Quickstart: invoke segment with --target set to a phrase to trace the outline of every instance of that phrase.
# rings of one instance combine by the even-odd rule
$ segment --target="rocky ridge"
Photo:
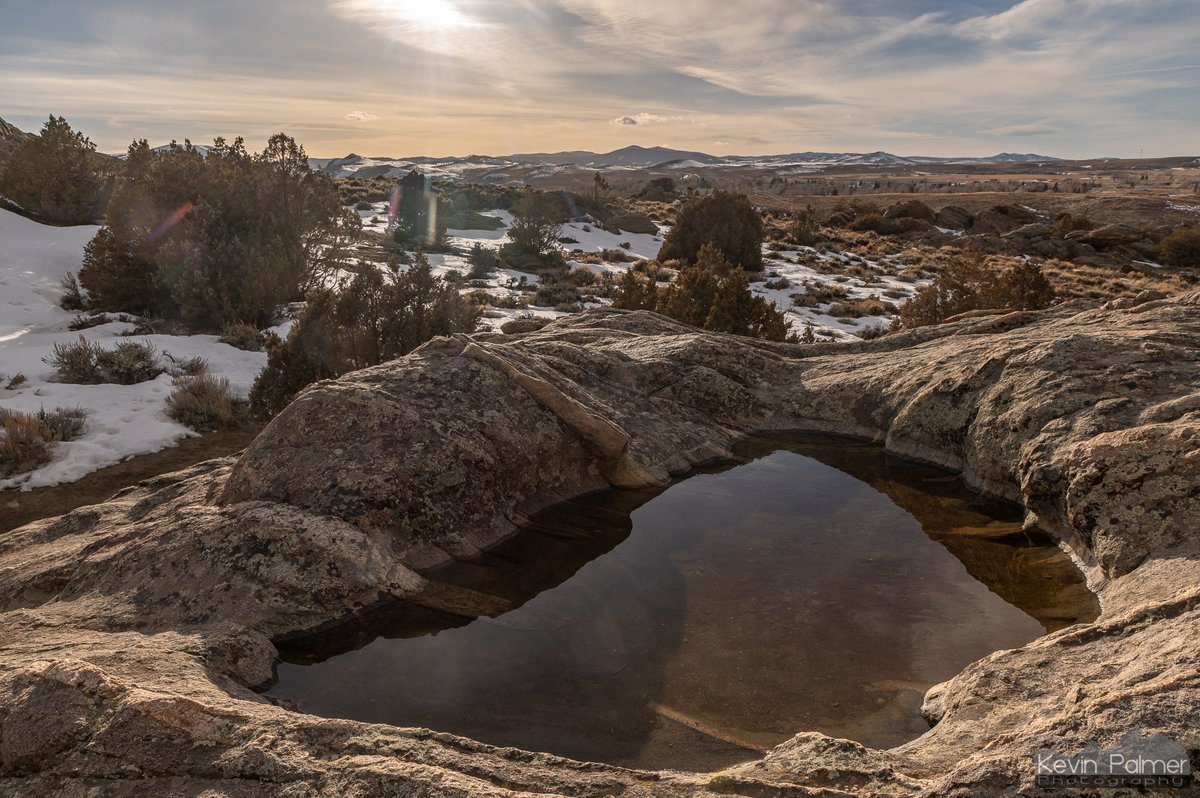
[[[1069,304],[1046,312],[983,316],[858,344],[797,347],[700,332],[652,314],[603,311],[568,318],[529,333],[437,339],[404,359],[314,386],[282,413],[244,454],[149,481],[100,504],[0,535],[0,795],[512,795],[675,795],[920,796],[1036,795],[1029,756],[1039,746],[1074,752],[1090,741],[1111,745],[1134,726],[1179,740],[1196,761],[1200,740],[1200,370],[1200,293],[1167,299],[1120,300],[1098,309]],[[751,433],[800,429],[840,432],[878,440],[897,452],[958,469],[980,488],[1024,502],[1028,521],[1059,537],[1075,556],[1104,605],[1101,618],[986,657],[927,694],[924,712],[935,726],[918,740],[887,752],[804,732],[757,762],[715,774],[646,773],[493,747],[443,734],[307,716],[272,705],[252,691],[271,679],[276,641],[311,632],[392,597],[418,596],[428,585],[420,570],[496,543],[540,507],[598,487],[654,485],[727,452],[732,442]]]

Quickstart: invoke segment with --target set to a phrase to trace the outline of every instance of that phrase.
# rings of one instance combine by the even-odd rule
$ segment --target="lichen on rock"
[[[646,312],[594,311],[518,335],[439,338],[408,357],[313,386],[284,411],[243,454],[148,482],[102,503],[0,535],[0,795],[226,794],[231,795],[700,795],[717,793],[871,796],[1036,794],[1029,757],[1038,746],[1075,751],[1091,741],[1110,745],[1134,726],[1173,737],[1195,756],[1200,744],[1200,342],[1200,293],[1087,308],[1075,304],[1040,312],[976,318],[844,346],[775,344],[703,332]],[[537,508],[609,485],[654,485],[727,453],[734,441],[751,434],[805,429],[847,433],[877,440],[896,452],[956,468],[983,490],[1024,502],[1028,521],[1062,540],[1082,567],[1103,605],[1102,617],[977,661],[927,696],[930,733],[886,753],[807,732],[759,760],[720,774],[644,773],[489,746],[440,733],[305,716],[271,704],[252,691],[271,677],[276,641],[329,626],[384,601],[420,594],[426,584],[418,570],[494,545]]]

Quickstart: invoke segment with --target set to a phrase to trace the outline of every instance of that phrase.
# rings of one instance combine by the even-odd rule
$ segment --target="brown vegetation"
[[[108,383],[130,385],[151,380],[166,371],[156,350],[149,342],[121,341],[111,350],[81,337],[75,342],[54,344],[52,353],[44,361],[55,369],[57,378],[60,382],[76,384],[97,384]]]
[[[76,439],[83,429],[86,413],[81,409],[68,409],[59,407],[53,411],[39,410],[36,414],[0,408],[0,477],[4,478],[34,470],[49,461],[54,443]]]
[[[203,432],[237,428],[245,425],[248,420],[248,401],[234,393],[227,378],[214,376],[206,373],[175,377],[172,392],[166,400],[168,416],[195,430]]]
[[[434,276],[426,258],[419,253],[413,265],[401,273],[398,262],[391,263],[389,276],[373,268],[362,271],[341,294],[324,288],[310,292],[306,306],[284,341],[273,335],[267,342],[268,364],[252,387],[249,399],[254,414],[265,418],[280,412],[302,388],[318,380],[331,378],[406,354],[435,336],[475,330],[480,311],[444,281]]]
[[[761,248],[764,236],[763,220],[746,196],[718,191],[689,203],[683,207],[674,226],[667,235],[658,256],[660,262],[678,260],[687,265],[696,264],[704,246],[711,246],[734,267],[750,272],[761,272],[763,268]]]
[[[1002,270],[994,269],[979,252],[966,251],[952,261],[938,276],[933,283],[919,289],[915,297],[901,308],[900,320],[905,328],[910,328],[941,323],[952,316],[973,310],[992,309],[1034,310],[1047,307],[1054,298],[1053,288],[1042,273],[1039,265],[1023,261]]]
[[[682,322],[707,330],[779,341],[790,338],[790,324],[771,300],[753,295],[749,289],[749,279],[745,270],[735,267],[724,258],[714,245],[707,244],[702,247],[695,263],[683,266],[676,281],[663,287],[631,270],[622,277],[613,295],[613,307],[620,309],[635,309],[653,310]]]

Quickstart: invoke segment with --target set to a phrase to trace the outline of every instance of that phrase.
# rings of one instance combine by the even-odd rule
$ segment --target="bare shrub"
[[[204,358],[197,355],[179,363],[171,372],[173,376],[198,376],[206,374],[210,371],[208,361]]]
[[[104,382],[130,385],[152,380],[165,371],[153,346],[148,342],[122,341],[113,350],[97,349],[97,364]]]
[[[616,263],[626,263],[631,262],[635,259],[630,254],[620,249],[603,249],[599,254],[601,262]]]
[[[570,312],[578,310],[581,299],[581,294],[577,287],[569,282],[544,280],[539,286],[532,303],[540,307],[552,307]]]
[[[243,351],[257,352],[262,350],[262,339],[256,326],[245,322],[235,322],[224,326],[218,340]]]
[[[149,342],[142,343],[125,341],[118,343],[114,349],[109,350],[80,336],[77,342],[54,344],[52,354],[42,360],[54,368],[59,381],[74,384],[92,384],[111,383],[129,385],[152,380],[165,371],[157,352]]]
[[[791,295],[794,306],[801,307],[815,308],[821,305],[828,304],[839,301],[848,300],[849,293],[847,289],[837,285],[807,280],[804,284],[804,292],[798,292]]]
[[[883,337],[888,333],[888,329],[887,325],[877,324],[871,324],[860,329],[857,334],[860,339],[865,341],[874,340]]]
[[[82,431],[87,414],[80,408],[69,409],[61,407],[49,412],[41,408],[36,414],[0,408],[0,478],[31,471],[50,461],[54,444],[75,439]]]
[[[1182,267],[1200,267],[1200,226],[1186,228],[1178,228],[1166,237],[1159,245],[1159,255],[1165,264]]]
[[[172,392],[167,399],[167,412],[170,417],[197,431],[210,431],[241,426],[248,418],[249,403],[233,391],[227,378],[202,373],[195,375],[186,375],[175,378]]]
[[[887,309],[881,301],[876,298],[866,298],[857,300],[836,302],[830,305],[828,313],[834,316],[854,319],[869,316],[881,316],[885,314]]]

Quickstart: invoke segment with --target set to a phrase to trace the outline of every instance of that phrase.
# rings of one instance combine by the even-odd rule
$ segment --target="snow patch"
[[[71,343],[81,337],[109,348],[124,340],[148,341],[165,357],[179,362],[196,356],[206,359],[212,375],[227,377],[235,390],[245,394],[266,362],[266,354],[245,352],[218,341],[213,335],[176,336],[162,335],[124,337],[133,328],[118,315],[110,316],[108,322],[80,332],[69,329],[75,315],[59,307],[62,292],[59,282],[66,271],[79,271],[84,246],[99,228],[93,225],[61,228],[42,225],[0,209],[0,372],[9,377],[22,373],[28,381],[11,391],[0,385],[0,407],[26,412],[59,407],[80,407],[88,412],[81,438],[56,445],[52,462],[36,470],[0,481],[0,489],[42,487],[72,482],[97,470],[138,455],[160,451],[196,433],[166,416],[166,399],[172,388],[170,375],[135,385],[75,385],[55,382],[53,369],[44,362],[58,343]]]

